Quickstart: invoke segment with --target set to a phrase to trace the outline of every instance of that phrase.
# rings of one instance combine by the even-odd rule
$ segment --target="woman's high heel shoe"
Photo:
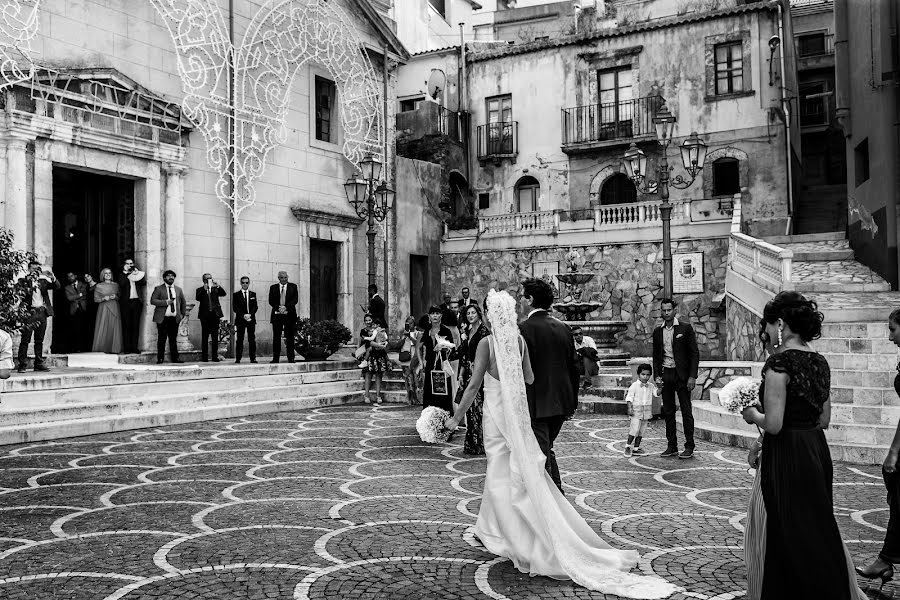
[[[874,568],[874,564],[864,568],[856,567],[855,568],[856,573],[862,577],[868,579],[872,579],[881,578],[881,585],[879,589],[883,588],[885,583],[892,580],[894,572],[892,565],[889,564],[883,568],[879,569]]]

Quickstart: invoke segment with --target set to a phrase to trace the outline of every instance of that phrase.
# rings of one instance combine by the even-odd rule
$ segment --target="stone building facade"
[[[163,270],[174,269],[190,303],[205,271],[229,290],[238,289],[238,278],[247,274],[260,297],[258,340],[263,354],[271,347],[271,333],[266,295],[279,270],[285,270],[300,289],[299,314],[319,318],[336,318],[357,331],[366,297],[366,230],[347,201],[343,184],[357,168],[345,157],[344,144],[350,135],[341,124],[342,91],[332,65],[307,62],[298,68],[293,82],[283,142],[267,155],[265,173],[255,182],[256,202],[235,222],[215,191],[218,174],[208,163],[206,141],[178,108],[185,95],[174,43],[152,3],[144,0],[91,1],[44,0],[38,4],[38,25],[32,59],[46,74],[5,92],[0,195],[0,224],[14,231],[20,246],[33,251],[62,278],[66,270],[97,275],[102,268],[120,269],[121,259],[130,254],[147,274],[150,288],[160,283]],[[374,85],[380,88],[388,71],[388,115],[374,114],[388,124],[387,146],[393,148],[396,69],[409,56],[379,12],[366,0],[340,0],[348,35],[358,36],[371,64]],[[239,44],[260,7],[258,2],[239,0],[234,3],[234,35]],[[141,346],[146,350],[154,347],[156,336],[148,304],[142,320]],[[57,82],[71,81],[61,102],[40,95]],[[395,182],[394,155],[388,152],[384,179]],[[199,324],[191,323],[190,338],[199,339]],[[230,294],[222,300],[229,317]]]

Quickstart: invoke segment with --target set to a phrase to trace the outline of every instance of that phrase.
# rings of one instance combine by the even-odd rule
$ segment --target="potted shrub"
[[[324,360],[339,349],[344,344],[352,339],[352,332],[337,320],[329,320],[313,322],[308,318],[298,318],[297,323],[297,330],[295,344],[296,352],[303,356],[305,360]]]

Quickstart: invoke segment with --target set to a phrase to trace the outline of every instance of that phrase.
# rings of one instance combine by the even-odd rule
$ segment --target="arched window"
[[[600,194],[600,201],[601,205],[632,203],[637,202],[637,191],[634,184],[628,176],[622,173],[618,173],[610,177],[603,185]]]
[[[515,189],[517,212],[524,213],[538,211],[538,199],[540,195],[540,184],[534,177],[526,176],[520,179],[516,184]]]
[[[737,159],[729,157],[723,157],[714,161],[712,166],[713,186],[713,196],[733,195],[740,192],[740,164]]]

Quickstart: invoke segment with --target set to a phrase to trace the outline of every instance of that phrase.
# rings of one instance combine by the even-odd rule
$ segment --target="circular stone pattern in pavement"
[[[11,600],[62,598],[78,600],[374,599],[378,600],[571,598],[614,600],[567,582],[521,574],[508,560],[487,553],[472,535],[484,480],[485,458],[464,455],[461,434],[448,444],[430,445],[420,442],[413,427],[419,411],[412,407],[351,405],[187,424],[0,448],[0,598]],[[649,455],[627,459],[621,454],[628,423],[623,417],[586,415],[566,423],[556,449],[568,499],[602,537],[616,548],[638,550],[641,569],[684,587],[673,599],[727,600],[744,596],[742,529],[752,479],[743,463],[745,452],[699,442],[693,461],[659,458],[665,444],[662,422],[652,423],[644,438]],[[858,565],[870,561],[880,548],[887,516],[878,467],[835,464],[837,520]],[[882,592],[892,598],[898,588],[889,582]]]

